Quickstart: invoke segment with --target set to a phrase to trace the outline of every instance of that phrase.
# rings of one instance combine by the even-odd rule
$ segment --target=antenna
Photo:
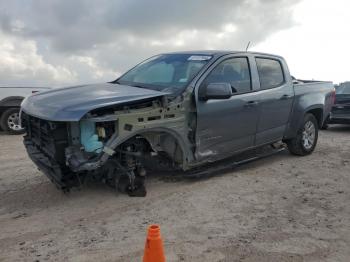
[[[251,42],[249,41],[246,47],[246,51],[248,51],[248,49],[250,46]]]

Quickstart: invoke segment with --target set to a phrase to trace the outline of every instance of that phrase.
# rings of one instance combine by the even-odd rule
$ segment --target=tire
[[[316,146],[318,138],[318,124],[316,118],[311,114],[306,114],[304,117],[304,121],[303,121],[301,126],[297,132],[297,133],[296,137],[287,141],[286,142],[289,150],[291,154],[302,156],[308,155],[312,153],[314,150]]]
[[[0,119],[0,125],[2,130],[7,132],[11,134],[22,134],[24,133],[24,129],[20,127],[19,122],[19,113],[20,109],[18,108],[10,108],[3,112]]]

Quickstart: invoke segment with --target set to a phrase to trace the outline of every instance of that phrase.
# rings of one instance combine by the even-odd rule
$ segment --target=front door
[[[249,59],[246,57],[229,57],[229,58],[219,60],[197,88],[198,95],[198,89],[202,88],[211,83],[230,83],[232,88],[233,93],[232,97],[224,99],[210,99],[206,101],[200,101],[197,94],[197,119],[196,142],[196,157],[199,161],[204,160],[213,161],[224,157],[230,153],[236,152],[254,146],[256,130],[259,112],[259,103],[257,95],[252,88],[251,73],[249,65]]]

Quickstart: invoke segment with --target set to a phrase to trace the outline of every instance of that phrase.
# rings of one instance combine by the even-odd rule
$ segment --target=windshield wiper
[[[127,83],[123,84],[118,81],[118,80],[119,79],[115,80],[109,83],[124,85],[126,85],[139,88],[147,88],[145,87],[137,84],[133,84],[129,83],[131,84]]]
[[[107,83],[116,84],[120,84],[119,80],[118,82],[119,79],[115,79],[117,80],[114,80]]]
[[[130,86],[139,88],[148,89],[144,86],[138,85],[131,85],[130,83]]]

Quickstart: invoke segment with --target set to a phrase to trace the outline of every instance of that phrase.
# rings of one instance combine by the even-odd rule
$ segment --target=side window
[[[284,83],[284,76],[283,72],[282,67],[279,61],[277,60],[265,58],[256,58],[257,67],[259,75],[261,89],[268,89],[280,86]]]
[[[209,74],[204,81],[204,84],[209,85],[207,84],[214,83],[230,83],[232,87],[233,93],[245,93],[251,91],[251,81],[249,65],[248,63],[248,59],[240,57],[238,58],[232,58],[225,60],[216,66]]]

